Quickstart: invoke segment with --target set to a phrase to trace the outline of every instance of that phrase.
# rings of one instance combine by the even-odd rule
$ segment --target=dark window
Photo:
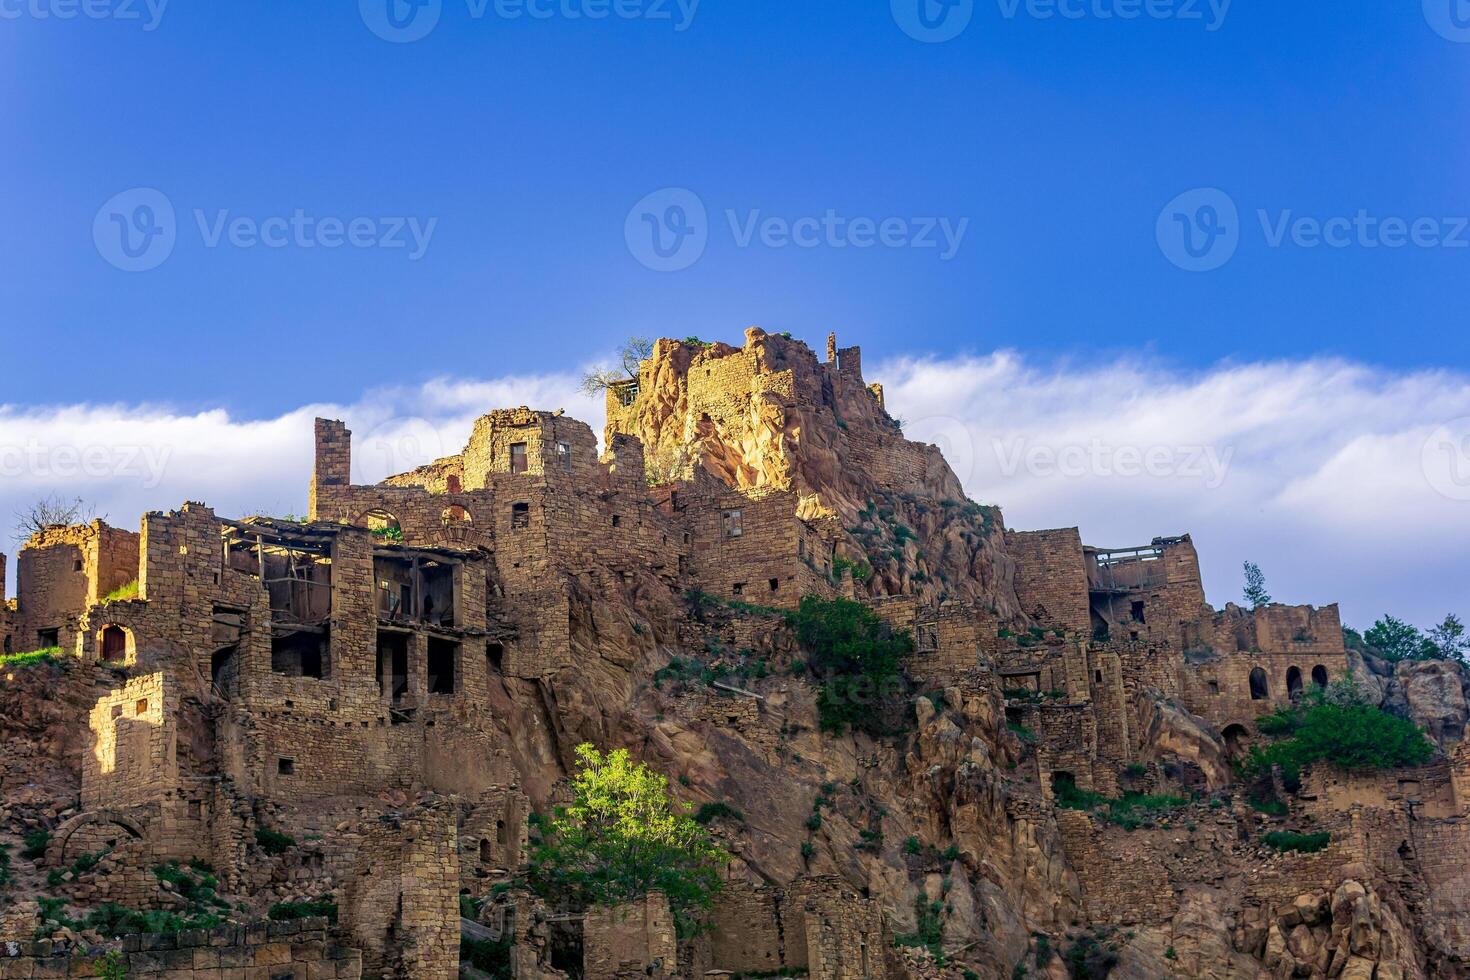
[[[1145,603],[1140,600],[1131,602],[1131,615],[1133,620],[1140,623],[1145,623]]]
[[[735,595],[739,595],[743,594],[744,583],[735,583],[733,587],[733,592]]]
[[[321,679],[327,675],[329,637],[324,626],[321,631],[303,630],[271,637],[271,664],[273,672],[288,676]]]
[[[1317,686],[1325,688],[1328,684],[1328,672],[1326,667],[1320,664],[1313,667],[1311,673],[1312,682]]]
[[[60,630],[59,629],[45,629],[37,631],[38,645],[43,649],[60,646]]]
[[[479,860],[481,864],[487,864],[491,863],[493,859],[490,840],[487,838],[482,838],[479,843]]]
[[[525,528],[529,527],[529,503],[516,503],[512,505],[512,514],[511,527],[514,529]]]
[[[621,517],[618,515],[613,515],[611,519],[612,527],[617,528],[621,526]]]
[[[775,592],[779,590],[779,579],[773,578],[768,580],[769,589],[771,592]]]
[[[1301,671],[1298,667],[1293,666],[1288,669],[1286,677],[1286,681],[1288,696],[1294,698],[1300,695],[1303,684]]]
[[[487,665],[490,671],[495,673],[499,673],[503,671],[504,649],[503,644],[491,641],[486,643],[486,651]]]
[[[379,632],[377,641],[378,649],[378,680],[380,693],[391,698],[394,703],[399,702],[408,692],[408,635],[391,632]]]
[[[525,443],[518,443],[510,445],[510,472],[517,474],[527,472],[528,466],[527,447]]]
[[[83,572],[83,563],[81,559],[76,559],[74,562],[74,572]]]
[[[1269,698],[1269,691],[1266,673],[1260,668],[1256,668],[1251,671],[1249,679],[1250,696],[1252,700],[1263,700]]]
[[[455,693],[456,670],[460,644],[431,636],[427,645],[427,658],[428,690],[430,694],[451,695]]]
[[[278,758],[278,774],[284,776],[290,776],[294,775],[294,760],[287,758]]]

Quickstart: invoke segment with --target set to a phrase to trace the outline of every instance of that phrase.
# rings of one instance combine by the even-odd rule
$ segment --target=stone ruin
[[[72,907],[181,908],[150,868],[209,867],[235,923],[215,932],[134,938],[118,951],[134,976],[443,978],[460,975],[461,936],[508,944],[515,978],[804,974],[817,980],[1012,974],[1024,960],[1059,976],[1036,952],[1037,936],[1112,935],[1127,976],[1456,976],[1470,949],[1470,768],[1462,677],[1376,674],[1346,648],[1336,606],[1210,607],[1187,533],[1121,549],[1086,546],[1077,529],[1009,530],[998,508],[971,503],[936,448],[909,441],[861,370],[861,351],[829,342],[824,362],[800,342],[752,328],[741,347],[661,339],[635,377],[608,387],[603,452],[590,427],[559,412],[501,408],[478,418],[463,452],[370,486],[352,484],[352,435],[342,422],[318,419],[307,518],[225,517],[200,502],[144,515],[136,533],[102,523],[42,530],[19,552],[17,598],[0,609],[4,652],[60,648],[53,665],[0,673],[0,729],[5,735],[0,843],[44,830],[44,854],[0,895],[0,977],[83,975],[103,952],[82,935],[38,937],[40,881]],[[624,746],[671,777],[671,791],[693,805],[728,804],[710,826],[734,857],[704,933],[679,938],[662,895],[619,908],[553,909],[520,886],[533,816],[562,800],[574,745]],[[1384,774],[1309,773],[1291,822],[1332,831],[1332,845],[1316,854],[1268,855],[1252,839],[1274,820],[1231,792],[1257,718],[1348,672],[1429,727],[1443,750],[1424,769]],[[781,615],[808,595],[861,601],[914,638],[912,732],[889,739],[818,731],[813,690]],[[1129,833],[1054,803],[1058,781],[1111,797],[1127,791],[1195,794],[1187,816]],[[330,900],[335,918],[265,921],[272,905]],[[709,683],[678,675],[675,658],[713,673]],[[462,918],[461,897],[484,900],[475,919]]]

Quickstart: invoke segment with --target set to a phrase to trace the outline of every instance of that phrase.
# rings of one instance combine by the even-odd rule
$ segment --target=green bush
[[[1242,767],[1247,776],[1263,776],[1279,763],[1289,778],[1296,779],[1302,768],[1319,760],[1341,768],[1385,769],[1423,765],[1433,755],[1433,746],[1418,727],[1363,701],[1352,681],[1346,678],[1323,689],[1312,689],[1297,706],[1280,710],[1269,717],[1264,731],[1288,736],[1268,746],[1254,746]]]
[[[108,593],[102,600],[104,602],[125,601],[138,598],[140,592],[138,579],[134,580]]]
[[[1303,834],[1286,831],[1270,832],[1262,837],[1263,842],[1279,851],[1287,851],[1307,853],[1321,852],[1330,842],[1332,834],[1325,832]]]
[[[215,914],[197,914],[185,915],[163,910],[138,911],[112,903],[103,904],[80,920],[69,919],[64,913],[65,899],[41,897],[37,899],[41,907],[41,925],[37,931],[37,937],[44,937],[62,926],[77,931],[91,929],[108,938],[120,938],[124,936],[145,933],[174,934],[184,930],[211,929],[222,924],[224,920]]]
[[[461,939],[460,959],[497,980],[510,980],[512,975],[511,958],[511,940],[507,938],[501,941]]]
[[[1253,796],[1247,798],[1250,806],[1259,812],[1274,816],[1286,816],[1289,811],[1287,804],[1280,800],[1273,798],[1260,798]]]
[[[909,632],[892,630],[866,604],[846,599],[826,600],[809,594],[790,618],[796,637],[807,654],[807,666],[820,683],[818,698],[819,721],[821,730],[840,735],[850,727],[878,736],[891,733],[885,722],[885,706],[894,706],[907,691],[901,662],[915,648]]]
[[[255,832],[255,840],[265,853],[272,856],[281,854],[295,846],[297,842],[292,836],[266,828],[257,828]]]
[[[1101,980],[1109,975],[1113,967],[1117,965],[1119,957],[1112,949],[1104,945],[1091,935],[1082,935],[1063,953],[1063,959],[1071,976],[1080,980]]]
[[[1074,778],[1067,774],[1057,774],[1053,780],[1053,789],[1055,804],[1060,808],[1089,811],[1109,803],[1109,798],[1099,793],[1080,789],[1076,784]]]
[[[52,836],[48,830],[38,829],[26,833],[23,838],[24,848],[20,854],[24,858],[33,860],[43,858]]]
[[[944,966],[945,958],[942,947],[942,926],[941,915],[942,905],[938,902],[930,902],[921,891],[915,898],[916,932],[896,936],[894,945],[906,947],[926,948],[933,956],[937,965]]]
[[[1115,799],[1096,792],[1083,790],[1076,786],[1075,782],[1068,774],[1058,774],[1053,781],[1054,801],[1059,808],[1087,811],[1102,811],[1105,819],[1128,830],[1133,830],[1150,822],[1157,814],[1184,806],[1189,802],[1185,797],[1169,794],[1144,794],[1128,792]]]
[[[307,918],[325,918],[334,925],[338,919],[338,906],[335,901],[327,899],[313,901],[281,903],[273,904],[266,913],[269,920],[280,921],[297,920]]]
[[[744,822],[743,812],[723,801],[702,804],[692,819],[697,823],[706,825],[717,819],[725,818],[732,819],[738,822]]]

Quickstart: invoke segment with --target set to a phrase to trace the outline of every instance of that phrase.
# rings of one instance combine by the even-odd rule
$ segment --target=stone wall
[[[1174,892],[1167,872],[1155,853],[1145,846],[1126,852],[1117,852],[1101,846],[1090,815],[1082,811],[1058,809],[1054,814],[1068,860],[1082,886],[1084,903],[1089,919],[1096,922],[1155,923],[1169,918],[1175,910]]]
[[[273,980],[317,980],[321,978],[361,978],[363,961],[360,952],[331,943],[324,919],[306,919],[287,922],[265,922],[164,935],[131,935],[115,946],[83,949],[41,940],[0,943],[0,975],[7,978],[76,977],[100,975],[101,964],[109,953],[116,956],[127,977],[163,976],[173,980],[217,980],[224,977],[258,977]]]
[[[168,693],[162,671],[136,677],[98,699],[91,713],[89,724],[94,738],[91,750],[82,755],[82,802],[85,807],[125,807],[154,802],[174,792],[179,783],[175,741],[178,699]]]
[[[1078,632],[1086,637],[1091,635],[1088,595],[1088,583],[1079,529],[1074,527],[1030,532],[1007,531],[1005,537],[1006,549],[1016,562],[1016,590],[1023,610],[1043,627],[1055,627]]]
[[[417,980],[447,980],[458,975],[460,933],[458,900],[460,877],[455,813],[448,801],[439,800],[380,818],[376,826],[368,828],[357,852],[355,867],[345,886],[341,903],[342,927],[362,949],[365,970],[371,977],[393,969]]]
[[[805,960],[789,954],[793,966],[805,966],[811,980],[881,980],[889,975],[887,953],[892,943],[881,908],[876,901],[859,897],[837,876],[812,876],[795,880],[789,890],[792,911],[788,916],[788,951],[794,942],[805,944]]]
[[[630,974],[666,974],[675,972],[679,960],[674,924],[666,896],[658,893],[651,893],[642,900],[610,908],[598,907],[588,910],[583,921],[584,980],[605,980]]]

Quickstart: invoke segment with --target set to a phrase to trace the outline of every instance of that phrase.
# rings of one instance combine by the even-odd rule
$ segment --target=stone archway
[[[53,845],[59,864],[65,865],[73,862],[84,853],[94,853],[99,850],[114,847],[125,839],[143,840],[146,836],[143,827],[134,819],[117,811],[103,809],[78,815],[60,825],[53,835]]]

